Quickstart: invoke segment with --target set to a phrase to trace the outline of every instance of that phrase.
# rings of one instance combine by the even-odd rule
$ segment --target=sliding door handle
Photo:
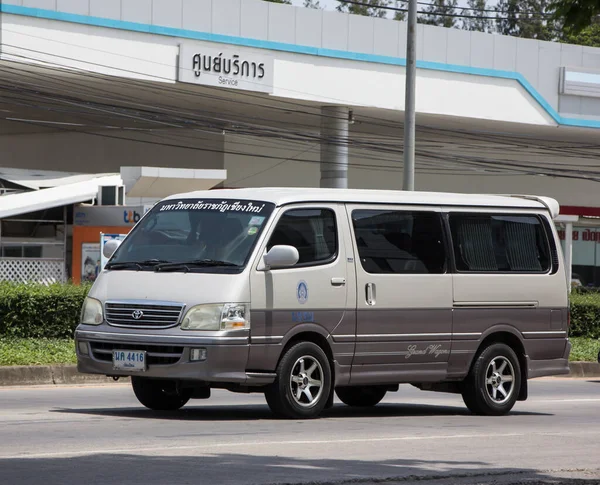
[[[375,284],[369,282],[366,286],[366,303],[371,306],[375,305],[376,297],[376,291]]]
[[[331,279],[331,284],[334,286],[345,286],[346,284],[346,279],[344,278],[339,277],[335,277]]]

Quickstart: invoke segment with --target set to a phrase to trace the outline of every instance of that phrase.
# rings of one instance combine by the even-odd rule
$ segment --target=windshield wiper
[[[155,266],[155,271],[184,269],[187,271],[189,271],[191,267],[239,267],[239,265],[231,262],[218,260],[208,259],[201,260],[197,260],[178,262],[172,262],[159,264]]]
[[[109,263],[104,267],[107,269],[115,269],[113,270],[125,269],[133,267],[137,268],[138,270],[142,270],[144,266],[156,266],[160,264],[168,263],[167,261],[155,259],[149,259],[151,260],[139,261],[121,262]]]

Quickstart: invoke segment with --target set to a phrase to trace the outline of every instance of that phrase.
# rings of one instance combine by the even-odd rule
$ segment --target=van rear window
[[[451,214],[449,219],[453,242],[457,270],[468,272],[501,272],[544,273],[550,271],[551,263],[549,244],[546,233],[540,218],[534,215],[516,215],[478,214]]]

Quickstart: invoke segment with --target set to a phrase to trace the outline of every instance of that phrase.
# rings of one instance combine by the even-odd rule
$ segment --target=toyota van
[[[146,213],[123,241],[108,241],[103,251],[110,258],[85,299],[75,337],[79,372],[131,378],[133,390],[140,403],[153,410],[178,410],[191,399],[209,399],[212,389],[263,393],[272,412],[284,418],[315,418],[334,403],[334,395],[348,406],[373,406],[405,382],[422,390],[458,393],[472,413],[501,416],[528,397],[528,379],[569,373],[568,288],[559,239],[553,221],[560,207],[552,198],[512,195],[502,196],[390,191],[331,189],[254,188],[196,192],[169,196]]]

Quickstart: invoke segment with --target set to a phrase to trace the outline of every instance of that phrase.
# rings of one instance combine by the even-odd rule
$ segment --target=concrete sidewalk
[[[115,381],[111,378],[100,375],[82,374],[78,372],[75,365],[57,365],[53,366],[18,366],[0,367],[0,387],[32,385],[62,385],[85,384],[109,384]],[[588,362],[572,362],[570,365],[571,373],[565,377],[588,378],[596,378],[600,377],[600,363]],[[119,382],[127,382],[130,378],[120,378]]]
[[[36,385],[62,385],[111,383],[116,382],[112,379],[102,375],[83,374],[78,372],[76,365],[54,365],[50,366],[12,366],[0,367],[0,387],[13,386]],[[118,382],[126,382],[130,378],[120,378]]]

